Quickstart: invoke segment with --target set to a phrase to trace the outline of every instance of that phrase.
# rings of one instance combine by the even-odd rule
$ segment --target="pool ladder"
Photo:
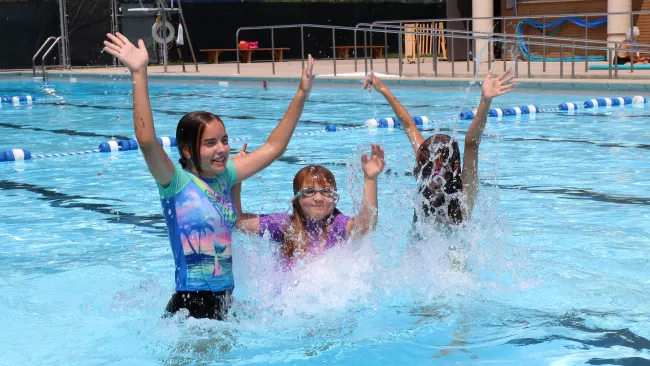
[[[36,78],[36,59],[45,47],[49,45],[49,48],[46,50],[41,59],[42,76],[43,82],[47,82],[47,76],[45,59],[54,48],[57,44],[61,43],[61,46],[65,41],[64,37],[61,36],[57,37],[52,36],[48,38],[38,50],[35,54],[32,59],[33,73],[33,77]],[[65,64],[57,66],[64,67],[68,67],[66,60],[63,60]]]

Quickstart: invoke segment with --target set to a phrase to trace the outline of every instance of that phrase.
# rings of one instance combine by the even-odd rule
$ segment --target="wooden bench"
[[[348,54],[351,49],[362,49],[365,47],[362,45],[358,45],[356,46],[351,45],[347,46],[340,46],[330,47],[336,49],[336,57],[340,59],[346,60],[350,59]],[[383,45],[379,46],[376,45],[370,46],[369,45],[364,48],[371,49],[371,54],[373,58],[382,58],[383,54],[384,47]]]
[[[266,51],[275,53],[274,57],[275,61],[282,62],[283,60],[283,51],[287,51],[291,48],[254,48],[252,49],[200,49],[199,52],[206,52],[208,55],[208,63],[218,63],[219,55],[224,52],[234,52],[239,51],[240,58],[241,62],[252,63],[252,54],[257,51]]]

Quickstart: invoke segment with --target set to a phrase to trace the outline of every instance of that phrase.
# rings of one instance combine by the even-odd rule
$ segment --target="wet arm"
[[[148,90],[148,85],[147,74],[146,69],[138,73],[132,73],[133,91],[133,108],[134,128],[137,141],[150,171],[156,182],[165,187],[169,185],[173,177],[174,171],[174,167],[172,162],[158,141],[155,131]]]
[[[133,111],[135,135],[148,167],[155,180],[164,187],[168,186],[173,178],[174,166],[162,147],[158,142],[155,132],[148,90],[147,68],[148,62],[148,54],[144,42],[139,39],[137,48],[127,38],[119,33],[106,35],[108,39],[104,41],[104,50],[119,59],[131,72],[133,91]]]
[[[357,216],[347,224],[346,231],[348,235],[354,234],[363,235],[376,228],[378,213],[377,184],[377,179],[365,177],[364,180],[364,190],[363,192],[361,209]]]
[[[363,86],[368,89],[372,85],[377,91],[383,95],[390,105],[403,126],[403,129],[409,140],[415,152],[417,152],[424,139],[417,126],[408,112],[402,104],[393,94],[385,84],[377,77],[373,74],[370,75]]]

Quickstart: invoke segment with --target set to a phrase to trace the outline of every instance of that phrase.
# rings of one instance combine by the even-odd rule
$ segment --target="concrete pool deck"
[[[519,61],[517,82],[520,88],[530,89],[563,90],[643,91],[650,90],[650,70],[619,70],[617,79],[614,70],[610,80],[608,70],[592,70],[585,72],[585,62],[576,62],[573,67],[575,78],[571,78],[573,65],[569,62],[563,62],[563,78],[560,78],[560,62],[547,62],[545,73],[541,62],[530,62]],[[275,75],[272,62],[256,62],[249,64],[240,64],[240,74],[237,74],[237,63],[199,64],[199,72],[196,72],[193,64],[185,64],[186,72],[182,71],[182,65],[170,65],[166,74],[162,66],[149,66],[149,76],[152,81],[159,80],[196,81],[215,82],[220,81],[243,82],[271,81],[296,83],[300,76],[302,65],[301,60],[286,60],[275,64]],[[398,59],[389,59],[387,64],[384,59],[372,59],[372,67],[378,74],[385,74],[384,79],[388,85],[436,87],[445,86],[462,86],[473,80],[474,72],[474,65],[463,61],[454,62],[438,61],[438,76],[434,75],[432,59],[428,58],[420,66],[420,77],[417,64],[403,64],[403,77],[398,77]],[[361,84],[365,67],[364,59],[358,59],[355,72],[354,60],[336,60],[336,76],[334,76],[334,62],[330,59],[315,60],[316,82],[332,84]],[[50,69],[47,76],[52,79],[71,78],[102,78],[126,74],[125,67],[74,68],[69,70]],[[514,66],[514,61],[503,62],[497,60],[490,65],[497,75]],[[17,70],[0,73],[0,76],[32,77],[32,70]],[[489,68],[486,62],[479,67],[478,78],[481,79]],[[607,65],[607,62],[590,62],[589,65]],[[371,67],[371,61],[367,60],[368,71]]]

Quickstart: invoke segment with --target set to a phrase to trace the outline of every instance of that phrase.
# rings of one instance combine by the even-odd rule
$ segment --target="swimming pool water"
[[[470,228],[443,234],[430,227],[425,241],[409,238],[415,182],[410,175],[414,155],[402,131],[360,129],[295,136],[283,158],[244,183],[243,204],[246,211],[263,213],[288,210],[293,176],[303,164],[321,163],[333,171],[343,192],[339,208],[352,215],[361,185],[358,159],[371,142],[380,142],[387,152],[387,168],[379,181],[379,223],[376,233],[370,238],[336,249],[304,268],[276,294],[279,279],[274,269],[273,244],[239,235],[234,237],[235,314],[229,322],[160,317],[173,289],[173,263],[156,188],[139,151],[39,159],[18,163],[0,163],[0,278],[0,364],[312,364],[458,364],[479,363],[543,365],[554,364],[645,364],[650,362],[650,224],[650,152],[648,110],[631,106],[567,114],[559,112],[489,121],[480,152],[481,187],[476,217]],[[46,103],[0,109],[0,150],[23,148],[37,154],[93,149],[102,141],[133,136],[130,84],[125,76],[118,75],[97,81],[53,81],[47,85],[23,79],[0,81],[0,96],[29,94],[48,98]],[[258,84],[154,83],[149,86],[157,134],[171,137],[182,114],[202,108],[222,116],[230,137],[247,139],[249,151],[262,144],[288,106],[297,86],[270,83],[267,92]],[[356,87],[315,86],[296,132],[322,131],[328,122],[341,126],[362,125],[366,119],[394,115],[380,95],[361,91],[361,79]],[[466,88],[393,88],[411,113],[443,121],[429,127],[453,134],[462,142],[469,121],[454,121],[461,108],[476,108],[480,92],[473,86],[466,99]],[[494,101],[493,107],[505,107],[533,104],[550,108],[566,101],[580,102],[597,96],[620,96],[602,92],[554,93],[518,89]],[[233,152],[239,150],[244,141],[232,141]]]

